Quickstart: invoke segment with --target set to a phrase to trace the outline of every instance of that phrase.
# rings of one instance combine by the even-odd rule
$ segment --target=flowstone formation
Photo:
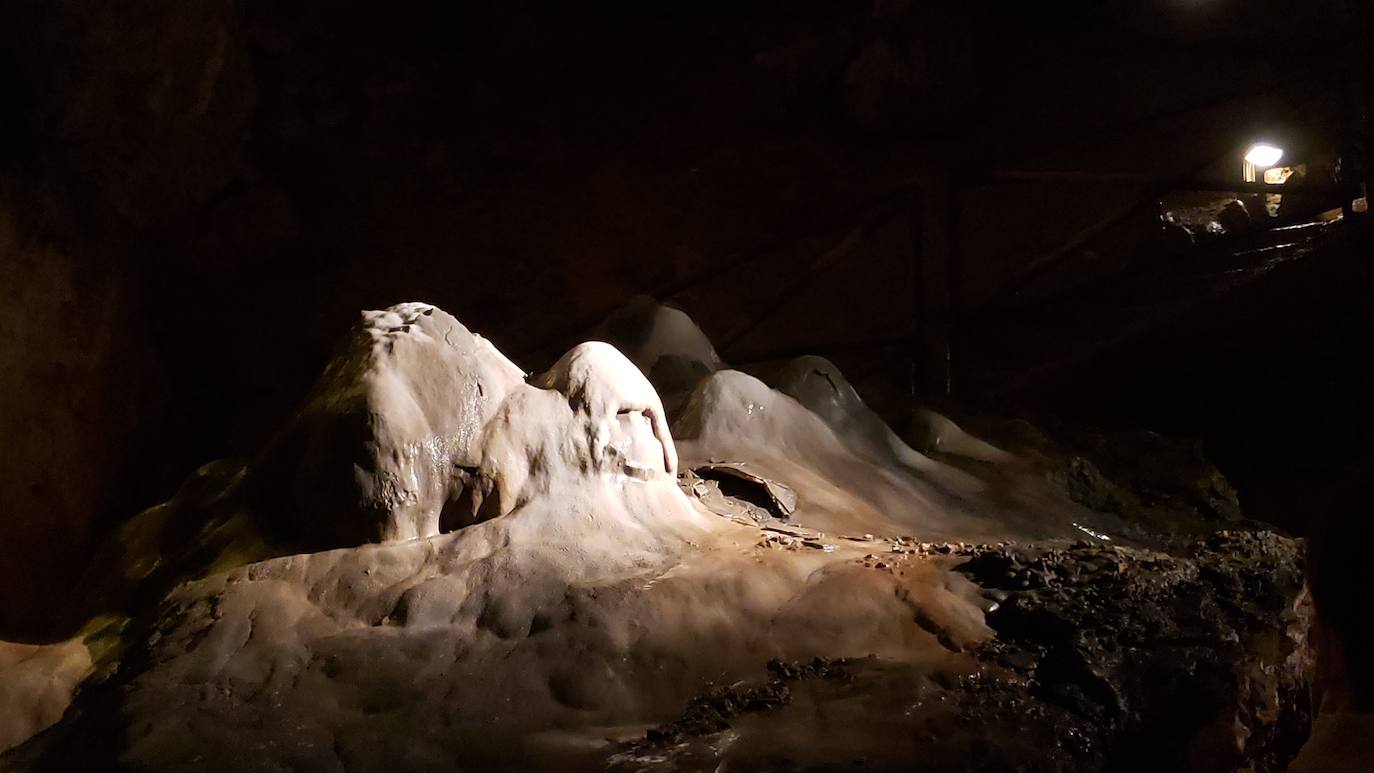
[[[530,376],[440,309],[416,302],[365,314],[292,421],[254,461],[207,464],[169,501],[123,523],[85,574],[82,607],[68,611],[76,637],[60,644],[0,647],[0,709],[3,770],[418,771],[536,768],[641,771],[721,769],[1082,770],[1280,770],[1306,733],[1309,651],[1299,545],[1240,519],[1214,470],[1130,477],[1119,455],[1094,463],[1084,439],[1062,440],[1015,421],[973,432],[919,405],[894,429],[870,408],[831,362],[803,357],[779,369],[772,385],[724,364],[685,313],[641,304],[614,324],[630,355],[600,341],[578,345],[544,373]],[[666,411],[655,384],[679,391]]]
[[[444,504],[459,497],[461,482],[453,470],[475,469],[481,462],[480,432],[511,390],[524,382],[524,373],[481,337],[474,335],[451,316],[426,304],[411,303],[366,313],[318,381],[300,412],[253,467],[257,504],[274,527],[280,525],[304,540],[349,546],[368,541],[413,539],[438,535]]]

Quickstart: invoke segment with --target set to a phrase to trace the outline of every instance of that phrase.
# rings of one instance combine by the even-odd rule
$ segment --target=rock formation
[[[412,539],[437,535],[443,506],[461,495],[455,469],[475,469],[481,462],[480,434],[509,391],[523,383],[524,373],[482,338],[471,333],[453,317],[427,304],[410,303],[366,313],[317,383],[302,409],[254,467],[253,482],[269,528],[280,526],[313,543],[350,546],[369,541]]]
[[[677,474],[677,455],[668,429],[667,418],[658,395],[645,376],[622,354],[611,345],[601,342],[588,342],[576,346],[560,359],[549,371],[533,382],[536,386],[557,391],[566,397],[571,408],[584,415],[594,429],[590,451],[593,463],[600,465],[608,450],[614,426],[624,417],[638,416],[648,421],[655,439],[662,447],[663,469],[670,477]]]
[[[0,770],[469,770],[556,766],[574,770],[817,769],[862,762],[871,769],[1120,769],[1126,760],[1160,769],[1279,770],[1305,731],[1304,689],[1310,663],[1298,546],[1233,519],[1224,533],[1196,511],[1164,504],[1194,532],[1152,528],[1161,511],[1137,508],[1131,480],[1092,479],[1117,499],[1075,495],[1072,455],[1046,436],[1009,433],[987,443],[930,411],[920,414],[927,441],[913,448],[871,411],[832,363],[807,357],[781,370],[777,388],[712,362],[671,426],[647,377],[609,343],[584,343],[527,383],[521,370],[451,316],[422,303],[365,313],[295,418],[257,460],[206,466],[172,500],[125,523],[86,572],[82,635],[65,645],[0,648],[0,741],[13,745]],[[767,492],[772,506],[728,509],[751,486]],[[665,344],[643,367],[681,355]]]

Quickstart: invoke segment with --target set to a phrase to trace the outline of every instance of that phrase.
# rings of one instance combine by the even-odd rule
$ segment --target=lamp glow
[[[1283,156],[1283,150],[1273,145],[1259,143],[1250,147],[1243,159],[1259,168],[1271,167],[1277,164]]]

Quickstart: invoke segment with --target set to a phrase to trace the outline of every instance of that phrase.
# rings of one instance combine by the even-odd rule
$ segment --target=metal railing
[[[1099,173],[1069,170],[1030,171],[1000,168],[937,179],[921,175],[898,183],[876,197],[794,233],[707,264],[647,293],[658,301],[669,302],[727,273],[736,272],[830,233],[835,235],[829,246],[799,268],[787,281],[772,289],[716,341],[718,351],[729,361],[740,343],[783,309],[792,297],[830,269],[842,264],[881,229],[905,217],[911,239],[912,317],[909,329],[896,334],[826,345],[802,342],[750,354],[743,364],[790,358],[805,353],[830,354],[896,347],[904,349],[912,360],[913,391],[952,393],[960,387],[958,342],[964,325],[1008,307],[1028,285],[1056,271],[1068,259],[1172,191],[1205,191],[1241,193],[1304,193],[1331,197],[1332,203],[1347,205],[1356,194],[1353,182],[1269,184],[1202,178],[1201,173],[1240,143],[1223,133],[1210,150],[1199,154],[1208,160],[1181,174],[1162,176],[1134,173]],[[1016,274],[976,307],[966,308],[962,194],[982,186],[1062,182],[1128,186],[1139,194],[1025,263]],[[1320,73],[1306,72],[1263,90],[1196,103],[1098,129],[1076,142],[1096,141],[1118,129],[1134,129],[1195,112],[1307,85]],[[572,328],[581,331],[593,329],[616,309],[610,307],[587,316]],[[1054,146],[1072,148],[1074,141],[1045,137],[1041,143],[1026,145],[1033,150]],[[529,356],[545,353],[564,343],[564,336],[522,354]],[[935,248],[929,232],[932,226],[943,231],[943,248]],[[1277,219],[1269,227],[1284,225]]]

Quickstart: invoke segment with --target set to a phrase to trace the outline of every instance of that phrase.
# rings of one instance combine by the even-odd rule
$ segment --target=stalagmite
[[[453,474],[454,468],[475,467],[481,459],[477,443],[483,427],[509,391],[523,383],[525,374],[482,337],[472,334],[452,316],[426,303],[405,303],[380,311],[367,311],[320,378],[298,414],[254,465],[251,483],[270,528],[281,529],[310,545],[350,546],[369,541],[411,539],[438,535],[440,515],[446,502],[461,495],[461,483]]]

